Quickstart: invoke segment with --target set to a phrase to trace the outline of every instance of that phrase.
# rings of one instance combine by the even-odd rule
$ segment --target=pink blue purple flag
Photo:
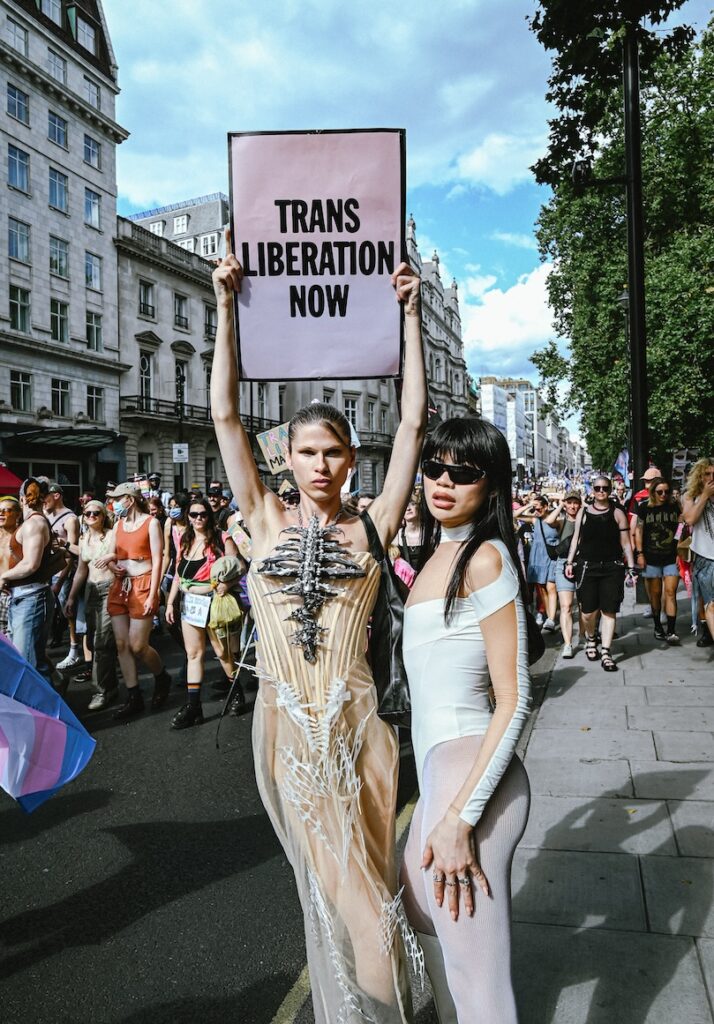
[[[82,771],[92,757],[96,743],[56,691],[22,656],[0,632],[0,785],[29,814]]]

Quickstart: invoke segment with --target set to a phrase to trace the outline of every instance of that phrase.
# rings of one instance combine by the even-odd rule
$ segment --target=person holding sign
[[[421,956],[397,895],[394,833],[399,748],[396,731],[378,717],[375,684],[366,658],[367,626],[380,587],[381,567],[370,554],[367,530],[372,524],[384,549],[398,531],[413,485],[426,424],[426,387],[421,335],[420,280],[404,262],[390,277],[405,316],[405,351],[401,419],[382,493],[370,506],[368,521],[345,513],[340,492],[356,460],[348,421],[340,411],[321,402],[299,410],[289,422],[288,463],[300,494],[297,506],[289,510],[260,480],[248,437],[237,410],[238,373],[232,312],[234,292],[241,290],[242,267],[230,252],[214,272],[218,319],[211,387],[211,409],[224,466],[252,539],[253,555],[248,585],[258,636],[260,689],[256,700],[253,733],[256,775],[263,802],[293,868],[305,912],[308,959],[316,1024],[363,1020],[386,1024],[408,1024],[411,1009],[403,942],[418,960]]]
[[[180,730],[204,722],[201,699],[207,633],[225,674],[231,683],[234,671],[233,652],[224,645],[209,627],[209,619],[213,595],[225,596],[230,588],[225,582],[212,583],[212,566],[224,553],[223,545],[210,503],[205,499],[193,499],[189,505],[188,524],[181,537],[176,568],[167,602],[166,619],[170,626],[174,626],[176,613],[176,598],[181,590],[180,614],[182,634],[187,657],[187,689],[188,703],[180,708],[172,719],[171,729]]]

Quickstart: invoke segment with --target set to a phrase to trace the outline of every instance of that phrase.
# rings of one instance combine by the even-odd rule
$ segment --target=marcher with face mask
[[[242,269],[232,254],[214,272],[218,318],[211,385],[211,410],[223,464],[252,540],[253,558],[247,582],[257,629],[260,687],[254,710],[253,741],[257,781],[263,802],[293,868],[306,918],[307,951],[316,1024],[366,1020],[379,1024],[408,1024],[412,1017],[402,935],[412,937],[397,898],[394,833],[399,749],[395,729],[378,717],[376,688],[366,653],[367,623],[376,605],[381,578],[380,565],[370,551],[379,549],[380,558],[399,527],[413,486],[426,423],[426,385],[422,347],[419,278],[403,263],[391,277],[405,314],[405,347],[401,416],[382,493],[361,517],[345,513],[340,493],[356,461],[348,419],[334,407],[320,402],[298,411],[290,421],[287,460],[300,496],[296,507],[289,509],[260,480],[249,438],[237,412],[239,386],[233,318],[234,292],[240,290]]]
[[[107,609],[112,621],[118,656],[127,691],[126,701],[113,715],[118,720],[127,720],[144,711],[144,702],[138,681],[137,662],[142,661],[155,677],[151,706],[155,709],[161,707],[168,697],[171,681],[159,655],[148,643],[154,616],[158,610],[163,546],[161,527],[149,513],[146,501],[137,485],[128,482],[119,485],[111,494],[116,521],[107,554],[95,560],[97,569],[110,568],[116,577],[108,593]]]

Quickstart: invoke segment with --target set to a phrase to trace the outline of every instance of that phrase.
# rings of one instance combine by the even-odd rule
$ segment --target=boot
[[[203,724],[204,720],[202,708],[200,703],[193,704],[189,703],[181,707],[174,716],[171,722],[171,729],[176,730],[181,730],[192,726],[195,724]]]
[[[154,689],[151,701],[151,709],[159,709],[166,701],[169,695],[172,679],[164,667],[161,672],[155,677]]]
[[[235,680],[234,687],[234,694],[230,701],[229,708],[229,714],[237,717],[249,711],[250,707],[247,703],[243,687],[239,680]]]
[[[439,1024],[458,1024],[457,1012],[448,985],[441,946],[437,937],[417,932],[417,938],[424,954],[425,964],[426,969],[432,989]]]
[[[699,621],[699,636],[696,642],[696,646],[699,648],[703,648],[711,646],[714,643],[706,621]]]
[[[144,700],[140,688],[137,686],[132,688],[127,688],[127,699],[125,703],[114,712],[113,719],[120,721],[127,721],[144,711]]]

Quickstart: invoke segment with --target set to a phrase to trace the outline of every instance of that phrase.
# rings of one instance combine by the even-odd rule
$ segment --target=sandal
[[[605,672],[610,672],[617,671],[618,667],[611,656],[609,648],[603,647],[601,650],[601,666]]]
[[[586,633],[585,638],[586,642],[585,653],[587,660],[594,662],[598,660],[599,656],[597,645],[597,641],[595,636],[588,636]]]

